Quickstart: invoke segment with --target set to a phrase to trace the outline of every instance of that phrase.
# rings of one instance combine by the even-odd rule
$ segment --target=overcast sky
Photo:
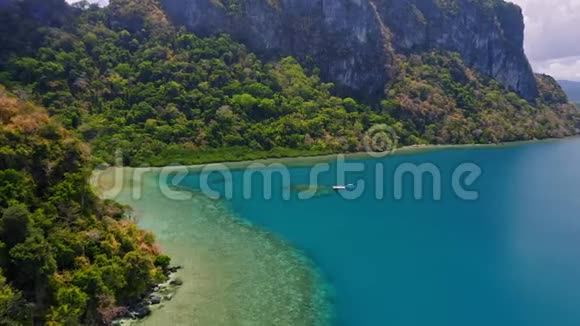
[[[550,74],[559,79],[580,80],[580,0],[509,0],[523,7],[526,26],[526,53],[536,71]]]
[[[524,11],[526,26],[526,52],[533,66],[535,71],[549,74],[559,79],[580,80],[580,0],[509,0],[521,6]],[[108,0],[88,0],[91,2],[108,3]],[[66,0],[71,3],[76,0]]]

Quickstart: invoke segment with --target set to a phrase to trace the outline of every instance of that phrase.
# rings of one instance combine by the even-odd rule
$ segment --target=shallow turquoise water
[[[442,174],[442,201],[433,200],[427,191],[428,199],[414,200],[410,177],[404,179],[404,199],[393,199],[392,179],[385,179],[385,198],[377,201],[374,190],[367,190],[360,199],[348,200],[332,192],[309,200],[299,200],[294,192],[290,201],[282,198],[282,178],[274,178],[272,200],[263,199],[263,186],[258,177],[251,184],[254,195],[249,199],[243,198],[243,171],[234,171],[232,179],[215,177],[211,187],[222,191],[228,182],[234,182],[234,197],[226,203],[239,216],[285,240],[313,260],[333,288],[336,325],[361,326],[390,325],[395,326],[434,325],[439,326],[492,325],[561,326],[580,325],[580,202],[580,140],[569,140],[493,149],[467,149],[449,150],[363,161],[367,172],[348,174],[347,183],[365,180],[367,188],[374,188],[377,181],[373,171],[378,163],[384,164],[387,177],[392,176],[394,168],[402,163],[432,163],[438,166]],[[465,162],[474,162],[482,168],[483,174],[470,188],[481,193],[478,201],[462,201],[455,196],[451,187],[451,173],[456,166]],[[291,168],[292,185],[308,184],[309,168]],[[320,184],[331,185],[336,184],[336,176],[330,172],[321,175]],[[199,184],[199,175],[188,176],[182,184],[196,189]],[[433,182],[427,182],[425,188],[429,189]]]
[[[288,326],[327,326],[333,317],[333,308],[328,300],[329,294],[317,269],[307,257],[270,233],[255,227],[242,220],[220,201],[212,200],[201,194],[179,191],[179,195],[191,195],[186,201],[168,197],[159,183],[162,178],[159,170],[147,172],[133,169],[112,169],[94,175],[95,185],[101,185],[102,195],[133,207],[133,214],[141,227],[154,232],[163,252],[171,256],[172,264],[184,267],[176,275],[184,282],[171,301],[163,300],[161,304],[152,306],[152,315],[136,324],[147,326],[189,326],[193,325],[212,326],[250,326],[265,325]],[[113,184],[122,186],[114,189]]]

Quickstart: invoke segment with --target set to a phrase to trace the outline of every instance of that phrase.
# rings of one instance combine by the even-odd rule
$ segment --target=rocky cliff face
[[[363,98],[381,98],[392,80],[397,79],[397,66],[406,55],[431,50],[439,50],[459,52],[466,63],[473,66],[483,73],[504,83],[506,87],[529,100],[535,99],[538,94],[535,78],[523,50],[523,17],[519,7],[500,0],[161,0],[166,10],[173,19],[200,35],[223,33],[231,34],[235,39],[248,45],[250,49],[266,56],[292,55],[302,59],[312,58],[321,69],[323,79],[335,82],[339,90]]]

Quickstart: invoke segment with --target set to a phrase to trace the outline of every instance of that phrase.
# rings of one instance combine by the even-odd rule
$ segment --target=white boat
[[[345,190],[350,190],[350,191],[355,189],[356,188],[354,184],[350,184],[346,185],[336,185],[331,188],[336,191]]]

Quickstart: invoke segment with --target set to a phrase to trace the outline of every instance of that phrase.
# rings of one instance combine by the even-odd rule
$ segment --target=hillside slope
[[[321,69],[323,79],[334,82],[347,94],[372,99],[383,97],[391,82],[397,78],[400,68],[398,63],[401,55],[420,54],[426,51],[446,51],[459,53],[467,65],[475,67],[478,71],[503,83],[509,90],[517,92],[523,98],[533,101],[538,94],[532,70],[523,51],[523,16],[518,6],[499,0],[259,0],[161,0],[172,18],[199,35],[229,34],[261,55],[268,56],[295,56],[301,61],[311,57]]]
[[[401,145],[425,144],[488,143],[566,136],[577,133],[580,121],[578,110],[560,99],[558,85],[547,78],[532,75],[536,96],[531,102],[506,89],[506,85],[482,72],[459,53],[441,49],[405,50],[396,41],[386,42],[388,26],[380,26],[382,41],[378,52],[368,52],[364,49],[333,49],[332,55],[353,53],[361,58],[351,59],[332,67],[343,69],[342,78],[361,78],[370,86],[377,80],[388,84],[387,92],[367,103],[365,96],[339,97],[347,89],[324,81],[324,66],[321,70],[314,59],[257,55],[228,35],[200,37],[174,24],[155,0],[113,0],[107,9],[81,4],[61,12],[68,20],[57,20],[58,26],[37,19],[33,10],[9,10],[8,31],[0,35],[4,39],[20,42],[24,45],[0,61],[0,81],[25,98],[41,103],[61,123],[91,144],[97,159],[112,162],[116,151],[121,150],[128,165],[182,163],[195,163],[356,151],[364,150],[368,131],[376,124],[388,124],[397,134]],[[222,23],[235,19],[243,7],[217,2],[210,4],[228,15]],[[372,22],[351,40],[370,42]],[[369,60],[366,55],[383,57],[395,53],[389,62]],[[283,2],[270,1],[266,4],[270,10],[282,10]],[[347,64],[353,62],[368,65],[359,74]],[[296,46],[313,47],[318,41],[313,35],[313,44],[296,40]],[[346,0],[325,2],[325,10]],[[508,61],[525,58],[503,52]],[[449,15],[457,15],[451,6],[444,11]],[[15,2],[21,6],[38,0]],[[346,28],[350,21],[336,20]],[[372,2],[378,15],[382,9]],[[43,13],[48,17],[59,16],[55,13]],[[333,43],[321,34],[321,41]],[[263,3],[247,0],[246,5]],[[498,16],[490,16],[497,26]]]
[[[20,100],[0,87],[0,325],[76,325],[80,323],[94,325],[108,322],[123,310],[123,306],[139,298],[154,283],[164,279],[160,256],[152,234],[140,230],[131,222],[123,220],[125,208],[111,202],[102,202],[94,195],[86,181],[89,173],[87,147],[48,116],[45,110]]]

